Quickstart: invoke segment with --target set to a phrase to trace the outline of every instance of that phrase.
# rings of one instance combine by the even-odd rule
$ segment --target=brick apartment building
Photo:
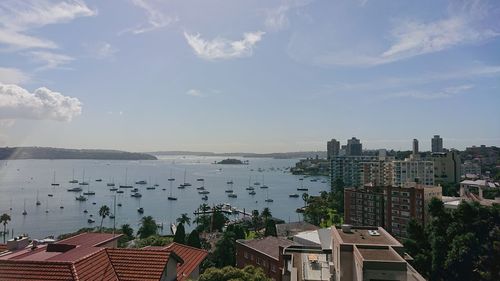
[[[427,219],[427,206],[430,200],[434,197],[441,199],[442,195],[441,186],[434,186],[422,185],[414,183],[408,183],[401,187],[385,186],[387,187],[378,187],[366,186],[360,189],[346,188],[344,192],[344,220],[346,224],[370,226],[379,226],[383,227],[392,234],[398,237],[406,237],[407,234],[406,229],[410,219],[414,219],[425,225]]]
[[[256,266],[261,268],[269,278],[278,281],[282,281],[283,259],[280,249],[297,244],[294,242],[284,238],[270,236],[264,238],[248,240],[236,240],[236,267],[243,268],[248,265]]]

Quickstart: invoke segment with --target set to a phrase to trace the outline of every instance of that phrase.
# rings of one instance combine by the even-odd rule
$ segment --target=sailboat
[[[89,183],[84,181],[85,173],[85,169],[83,169],[82,180],[79,184],[80,185],[89,185],[87,184]]]
[[[269,186],[265,185],[264,180],[264,175],[262,175],[262,185],[259,187],[263,189],[269,188],[267,187]]]
[[[46,208],[45,213],[49,213],[48,204],[48,199],[46,202]]]
[[[42,205],[41,204],[41,202],[39,200],[39,191],[37,190],[36,202],[36,206]]]
[[[24,209],[22,213],[23,216],[26,216],[27,215],[26,206],[26,199],[24,199]]]
[[[168,196],[168,200],[174,201],[177,200],[177,197],[174,197],[172,194],[172,189],[173,181],[175,181],[175,178],[172,177],[172,169],[170,172],[170,178],[168,180],[170,184],[170,195]]]
[[[143,214],[144,213],[144,209],[145,208],[141,207],[141,200],[139,200],[139,208],[137,210],[139,214]]]
[[[127,180],[128,168],[126,168],[125,173],[125,184],[123,185],[118,186],[121,188],[132,188],[132,186],[127,184]]]
[[[56,181],[56,173],[54,170],[53,177],[53,183],[50,185],[55,186],[59,186],[58,182],[57,184]]]
[[[248,190],[254,190],[255,189],[251,184],[251,174],[249,177],[249,184],[247,188],[245,189]]]
[[[301,179],[303,178],[299,179],[301,183],[301,187],[297,188],[298,191],[308,191],[308,188],[304,188],[303,185],[303,179]]]
[[[83,195],[87,195],[87,196],[91,195],[95,195],[95,192],[94,191],[90,191],[90,185],[88,185],[88,189],[87,192],[84,192]]]
[[[73,175],[72,180],[69,181],[69,183],[78,183],[78,180],[75,179],[74,173],[74,169],[73,168],[72,175]]]
[[[274,201],[274,200],[269,198],[269,190],[267,190],[267,199],[264,201],[269,203]]]
[[[187,187],[191,186],[191,184],[187,182],[186,181],[186,177],[187,169],[185,169],[184,174],[184,180],[183,184],[186,188]]]
[[[107,186],[110,187],[114,187],[115,186],[114,179],[114,178],[109,182],[108,181]]]
[[[233,182],[231,181],[226,182],[228,183],[229,186],[230,184],[230,188],[224,191],[227,193],[233,193],[233,187],[232,189],[233,185]]]

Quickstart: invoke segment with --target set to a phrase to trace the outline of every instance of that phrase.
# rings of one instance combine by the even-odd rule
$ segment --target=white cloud
[[[112,58],[119,50],[107,42],[95,42],[97,43],[89,44],[85,44],[84,46],[88,53],[91,57],[99,59],[103,59]]]
[[[19,1],[13,0],[5,0],[0,3],[0,42],[10,47],[18,49],[29,48],[57,48],[57,44],[49,40],[25,34],[27,31],[47,25],[52,24],[68,22],[78,17],[93,16],[97,14],[97,12],[88,8],[84,2],[77,0],[70,0],[57,2],[44,0]]]
[[[191,89],[186,92],[186,95],[197,97],[203,97],[204,95],[200,90],[196,89]]]
[[[0,67],[0,83],[11,84],[22,84],[26,82],[30,79],[29,75],[28,75],[20,70],[15,68],[8,68]]]
[[[36,70],[44,70],[58,68],[74,60],[72,57],[65,55],[50,52],[44,51],[31,51],[30,54],[36,62],[43,64],[44,65],[40,67]]]
[[[442,99],[446,98],[450,98],[457,95],[467,91],[473,88],[473,85],[460,85],[458,86],[448,87],[440,91],[433,92],[429,91],[417,91],[419,90],[411,91],[407,91],[388,94],[383,97],[387,98],[410,98],[426,100]]]
[[[290,23],[289,19],[288,14],[290,10],[299,8],[310,4],[313,0],[284,0],[281,5],[276,8],[266,10],[266,17],[264,23],[266,27],[270,30],[276,31],[284,29],[288,27]]]
[[[146,12],[148,19],[147,24],[143,24],[135,27],[127,29],[119,33],[124,33],[129,32],[135,34],[139,34],[155,30],[161,28],[165,27],[180,20],[177,16],[168,16],[162,13],[158,7],[152,3],[154,2],[150,0],[132,0],[132,3],[136,6],[142,8]]]
[[[188,43],[192,48],[197,56],[204,59],[210,60],[227,59],[243,57],[247,57],[252,55],[255,44],[261,40],[265,32],[259,31],[256,32],[244,33],[242,40],[233,41],[223,38],[218,37],[211,40],[202,39],[200,34],[193,35],[186,32],[183,33]]]
[[[81,114],[82,110],[82,103],[76,98],[65,96],[60,93],[52,91],[44,87],[36,89],[32,94],[25,89],[13,84],[4,84],[0,83],[0,119],[32,119],[43,120],[70,121],[75,117]]]

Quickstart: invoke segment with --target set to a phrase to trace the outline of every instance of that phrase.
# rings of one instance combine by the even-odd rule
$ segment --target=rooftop
[[[277,260],[279,259],[279,247],[287,247],[292,245],[296,245],[296,243],[290,240],[283,238],[270,236],[258,239],[246,240],[237,240],[238,243],[262,253],[273,258]]]
[[[279,224],[276,225],[277,232],[277,236],[282,237],[286,237],[295,235],[300,232],[306,231],[315,230],[319,229],[319,227],[304,221],[298,221],[300,222],[295,222]]]
[[[386,248],[369,248],[357,247],[357,248],[363,259],[363,260],[370,261],[395,261],[404,262],[404,261],[399,254],[398,254],[393,250],[388,247]]]
[[[382,228],[380,227],[356,227],[352,226],[350,232],[345,232],[340,229],[332,228],[334,239],[337,238],[340,244],[356,244],[375,245],[402,246],[399,242]],[[380,235],[374,236],[369,233],[370,230],[376,230]]]

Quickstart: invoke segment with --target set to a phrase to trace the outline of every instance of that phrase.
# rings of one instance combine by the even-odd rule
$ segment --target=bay
[[[238,159],[250,161],[248,165],[218,165],[212,163],[225,159],[221,157],[167,156],[154,161],[54,160],[16,160],[0,161],[0,213],[9,213],[12,219],[7,226],[16,235],[24,233],[33,238],[41,238],[75,231],[83,227],[99,226],[101,220],[98,214],[100,206],[108,205],[113,213],[113,202],[116,194],[116,203],[123,205],[116,208],[115,218],[117,227],[123,224],[130,224],[136,231],[143,216],[150,215],[160,224],[164,225],[163,234],[170,234],[169,227],[182,213],[186,213],[194,220],[193,212],[204,202],[211,206],[221,203],[228,203],[241,210],[245,209],[249,214],[254,208],[260,211],[269,206],[273,216],[288,221],[295,221],[303,219],[294,211],[305,204],[301,198],[289,198],[290,193],[301,193],[296,190],[301,184],[300,176],[292,175],[285,170],[295,164],[299,159],[243,158]],[[309,187],[309,195],[317,195],[324,190],[329,190],[329,184],[326,178],[316,177],[319,181],[311,182],[312,177],[302,180],[304,187]],[[109,190],[107,183],[114,182],[117,186],[125,184],[126,173],[128,184],[138,188],[142,198],[132,198],[130,189],[125,189],[122,195]],[[74,199],[80,193],[68,192],[67,188],[81,186],[84,192],[93,190],[96,195],[89,195],[87,201],[81,202]],[[207,201],[202,201],[197,189],[202,184],[209,192]],[[76,178],[80,183],[85,170],[85,180],[89,186],[68,183],[73,177],[73,170]],[[238,198],[229,198],[225,190],[230,188],[227,181],[233,181],[232,189]],[[170,177],[176,178],[172,183],[172,195],[178,198],[177,202],[166,200],[170,193]],[[184,172],[187,180],[192,186],[181,189],[176,188],[184,181]],[[102,222],[104,227],[113,227],[113,219],[107,218]],[[254,196],[248,194],[249,179],[256,192]],[[146,186],[151,186],[155,183],[159,185],[155,190],[147,190]],[[146,180],[148,185],[136,185],[135,181]],[[87,221],[91,214],[96,222],[90,225]],[[256,183],[268,185],[269,189],[261,189]],[[138,207],[145,208],[142,215],[137,212]],[[55,171],[55,182],[60,186],[52,186]],[[274,202],[265,202],[265,198],[272,198]],[[36,206],[37,194],[41,205]],[[27,215],[22,215],[25,204]],[[198,181],[202,177],[204,182]]]

